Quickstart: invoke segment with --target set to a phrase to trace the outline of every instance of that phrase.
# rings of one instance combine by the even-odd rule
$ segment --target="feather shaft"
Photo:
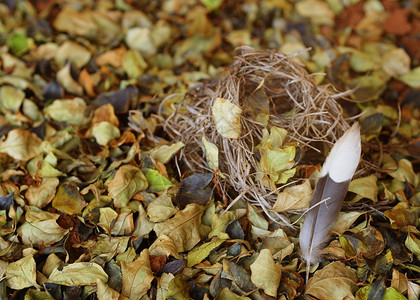
[[[361,151],[360,130],[357,122],[335,143],[323,166],[310,202],[310,209],[306,216],[299,236],[301,252],[302,257],[308,265],[318,262],[324,245],[328,239],[330,230],[337,218],[350,183],[359,162]]]

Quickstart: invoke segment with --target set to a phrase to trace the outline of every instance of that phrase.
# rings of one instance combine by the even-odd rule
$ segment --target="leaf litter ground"
[[[391,299],[417,299],[420,292],[419,171],[419,34],[420,22],[417,4],[392,1],[332,1],[304,0],[293,3],[285,1],[164,1],[160,2],[62,1],[4,1],[0,6],[0,105],[1,139],[0,230],[0,294],[2,299],[229,299],[327,299],[387,297]],[[332,144],[348,126],[352,119],[361,123],[363,143],[363,164],[351,184],[345,205],[333,230],[332,238],[324,251],[324,261],[312,268],[309,282],[303,282],[305,266],[300,259],[298,238],[302,212],[307,207],[319,167]]]

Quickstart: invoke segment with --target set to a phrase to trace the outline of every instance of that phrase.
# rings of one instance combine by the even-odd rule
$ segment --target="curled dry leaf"
[[[6,153],[10,156],[17,160],[26,161],[36,156],[40,153],[39,147],[40,147],[42,141],[35,134],[30,132],[26,130],[18,129],[14,129],[9,132],[6,139],[0,143],[0,153]]]

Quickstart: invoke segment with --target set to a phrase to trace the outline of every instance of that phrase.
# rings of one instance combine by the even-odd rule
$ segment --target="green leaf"
[[[32,40],[25,35],[25,34],[20,33],[16,33],[10,37],[7,41],[7,43],[11,50],[13,54],[17,56],[21,56],[22,55],[26,52],[30,50],[31,45],[33,44]]]
[[[148,169],[145,176],[149,184],[149,187],[148,187],[151,192],[160,192],[170,187],[174,186],[171,181],[162,175],[159,171],[152,169]]]
[[[223,240],[216,239],[212,241],[201,245],[200,246],[193,249],[188,253],[187,260],[187,267],[191,267],[199,263],[205,259],[211,252],[221,245],[224,241],[225,240]]]
[[[223,2],[223,0],[199,0],[210,10],[214,10],[218,9]]]

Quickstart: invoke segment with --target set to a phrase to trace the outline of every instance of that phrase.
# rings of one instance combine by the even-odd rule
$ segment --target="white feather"
[[[344,134],[334,145],[323,166],[310,203],[310,209],[305,218],[299,237],[302,258],[307,262],[307,266],[318,261],[323,247],[329,236],[329,232],[339,214],[343,200],[347,192],[349,184],[359,163],[361,152],[360,128],[357,122],[350,128]]]

